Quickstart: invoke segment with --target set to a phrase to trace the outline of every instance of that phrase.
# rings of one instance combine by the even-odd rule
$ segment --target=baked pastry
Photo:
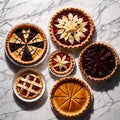
[[[26,71],[24,71],[17,76],[16,81],[16,86],[15,88],[19,96],[20,96],[25,99],[33,99],[39,96],[41,94],[44,84],[43,86],[44,82],[43,84],[43,79],[42,75],[39,74],[34,71],[28,70]]]
[[[59,45],[65,48],[77,48],[82,46],[89,41],[93,33],[94,27],[92,19],[83,11],[79,9],[75,8],[65,8],[67,9],[63,9],[55,14],[52,18],[50,24],[49,28],[50,34],[52,38],[53,41]]]
[[[97,43],[93,43],[89,45],[85,48],[82,51],[80,55],[79,61],[79,65],[82,72],[87,78],[94,80],[105,80],[109,78],[114,74],[118,67],[118,58],[114,49],[109,45],[105,43],[99,42],[95,42]]]
[[[38,27],[37,26],[32,24],[27,23],[25,24],[21,24],[14,27],[9,33],[6,40],[6,50],[8,55],[11,60],[18,64],[23,65],[32,65],[36,63],[41,60],[45,56],[47,49],[47,42],[46,37],[42,30]]]
[[[54,51],[51,55],[49,59],[49,64],[48,62],[50,70],[54,75],[61,77],[65,76],[69,74],[73,71],[74,66],[75,62],[74,64],[74,59],[71,53],[61,50],[58,50]]]
[[[51,91],[51,97],[50,95],[51,103],[55,111],[62,115],[66,117],[76,117],[83,114],[88,108],[91,102],[91,93],[89,88],[87,84],[81,80],[77,78],[69,76],[69,77],[62,78],[59,80],[57,82],[53,87]]]

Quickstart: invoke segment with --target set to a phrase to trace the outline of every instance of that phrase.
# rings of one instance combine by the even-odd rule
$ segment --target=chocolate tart
[[[73,70],[74,69],[75,61],[74,63],[74,58],[72,54],[66,51],[61,50],[57,50],[53,52],[50,56],[48,64],[49,66],[50,71],[56,76],[61,77],[69,75]]]
[[[50,35],[53,41],[58,45],[68,49],[73,48],[77,48],[82,46],[89,41],[93,33],[94,29],[94,25],[92,20],[88,14],[83,11],[79,9],[75,8],[65,8],[56,13],[52,18],[50,22],[49,31],[50,31]]]
[[[50,95],[51,103],[54,109],[57,113],[66,117],[76,117],[81,115],[85,112],[86,112],[91,102],[91,93],[89,88],[87,84],[83,81],[77,78],[69,76],[70,77],[66,77],[62,78],[56,82],[56,83],[53,87],[51,91],[51,97]]]
[[[81,72],[82,70],[83,75],[92,80],[98,80],[98,81],[102,80],[106,80],[112,77],[116,70],[117,70],[118,66],[118,57],[115,51],[112,47],[113,46],[108,45],[107,43],[97,42],[95,43],[93,43],[84,48],[80,54],[79,61],[79,65]]]
[[[46,53],[48,45],[45,34],[44,33],[38,26],[31,24],[27,23],[25,24],[21,24],[16,26],[9,32],[7,37],[6,40],[6,52],[11,61],[17,64],[18,65],[22,65],[26,66],[33,65],[41,61],[44,57]]]
[[[14,79],[13,86],[14,91],[17,97],[26,102],[32,102],[38,100],[43,94],[45,90],[45,81],[43,75],[40,73],[35,69],[29,68],[30,69],[26,68],[18,72]]]

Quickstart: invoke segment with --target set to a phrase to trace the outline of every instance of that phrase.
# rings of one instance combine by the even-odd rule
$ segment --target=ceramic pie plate
[[[5,51],[5,52],[7,56],[10,60],[10,61],[19,66],[24,67],[32,67],[37,65],[43,62],[45,59],[49,50],[49,42],[45,34],[40,27],[37,26],[33,24],[28,23],[25,23],[17,25],[15,27],[14,26],[12,30],[11,28],[11,30],[8,34],[7,39],[6,37]],[[11,56],[8,52],[9,51],[7,47],[6,46],[8,43],[7,42],[12,40],[9,40],[13,35],[15,31],[18,31],[16,30],[21,28],[22,30],[24,27],[33,29],[34,31],[34,29],[39,33],[37,34],[41,34],[42,35],[43,33],[43,39],[47,40],[46,41],[46,49],[43,55],[42,56],[44,57],[42,57],[36,61],[34,62],[33,60],[33,63],[24,63],[26,64],[23,63],[19,63],[21,62],[17,61],[13,58]],[[33,40],[33,44],[34,44],[38,43],[35,41],[34,42]],[[37,46],[35,51],[37,51],[38,50]],[[14,41],[15,40],[11,41],[14,42]],[[20,40],[16,41],[19,42],[19,41]],[[39,49],[38,53],[40,51]],[[35,49],[35,45],[34,46]]]
[[[21,70],[15,75],[15,76],[13,80],[13,90],[15,95],[21,100],[25,102],[34,102],[40,99],[43,95],[45,91],[45,85],[46,87],[45,83],[45,79],[43,75],[36,69],[30,68],[25,68]],[[27,73],[29,72],[34,74],[38,74],[36,75],[41,77],[42,84],[42,88],[41,91],[39,95],[33,98],[29,99],[27,99],[18,94],[16,84],[19,76],[22,76],[22,74]]]

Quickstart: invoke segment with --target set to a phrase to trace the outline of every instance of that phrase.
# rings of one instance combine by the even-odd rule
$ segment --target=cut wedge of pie
[[[105,80],[111,78],[117,69],[118,67],[118,59],[117,55],[115,51],[111,46],[106,43],[98,42],[94,43],[93,43],[89,45],[85,48],[84,48],[80,54],[79,61],[79,65],[82,72],[87,78],[94,80]]]
[[[63,9],[55,14],[52,18],[50,24],[50,33],[51,37],[55,43],[56,43],[61,46],[65,48],[75,48],[80,47],[89,41],[93,33],[94,29],[93,21],[91,19],[85,12],[79,9],[75,8],[65,8],[67,9]]]
[[[75,64],[74,61],[73,55],[71,53],[61,50],[58,50],[54,51],[50,56],[49,61],[48,65],[49,64],[50,71],[55,75],[61,77],[65,76],[69,74],[73,71],[74,65]]]
[[[23,65],[32,65],[36,63],[42,59],[46,53],[47,49],[47,41],[45,35],[41,29],[35,25],[26,23],[27,24],[21,24],[14,27],[9,33],[6,40],[6,48],[7,54],[11,60],[18,64]]]
[[[56,111],[60,114],[67,117],[73,117],[81,115],[87,110],[89,105],[90,105],[91,101],[91,95],[90,90],[86,83],[82,81],[77,78],[73,77],[64,77],[66,78],[62,78],[59,80],[57,82],[53,87],[51,91],[51,95],[50,100],[51,98],[51,103],[55,111]]]

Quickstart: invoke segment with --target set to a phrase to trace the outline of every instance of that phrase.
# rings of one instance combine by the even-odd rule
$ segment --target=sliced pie
[[[51,72],[55,75],[61,77],[65,76],[69,74],[73,71],[74,66],[75,62],[74,64],[74,59],[71,53],[61,50],[57,50],[55,51],[51,54],[51,55],[49,59],[49,67]]]
[[[99,42],[95,42],[97,43],[93,43],[89,45],[85,48],[82,51],[80,55],[79,61],[79,65],[82,72],[87,78],[94,80],[105,80],[109,78],[114,74],[118,67],[118,58],[116,53],[114,49],[109,45],[105,43]]]
[[[50,33],[51,37],[55,43],[56,43],[61,46],[65,48],[76,48],[80,47],[89,41],[93,33],[94,29],[94,27],[92,19],[83,11],[79,9],[75,8],[65,8],[67,9],[63,9],[55,14],[52,18],[50,24]]]
[[[47,41],[45,35],[42,30],[38,27],[32,24],[31,24],[25,23],[27,24],[21,24],[14,27],[9,33],[6,40],[6,50],[8,55],[12,61],[21,65],[32,65],[36,63],[42,59],[46,53],[47,47]]]
[[[50,100],[51,98],[51,103],[55,111],[56,111],[60,114],[67,117],[73,117],[81,115],[87,110],[89,105],[90,105],[91,101],[91,93],[89,88],[86,83],[81,80],[77,79],[79,78],[71,77],[64,77],[66,78],[62,78],[59,80],[57,82],[53,87],[51,91],[51,95]]]

